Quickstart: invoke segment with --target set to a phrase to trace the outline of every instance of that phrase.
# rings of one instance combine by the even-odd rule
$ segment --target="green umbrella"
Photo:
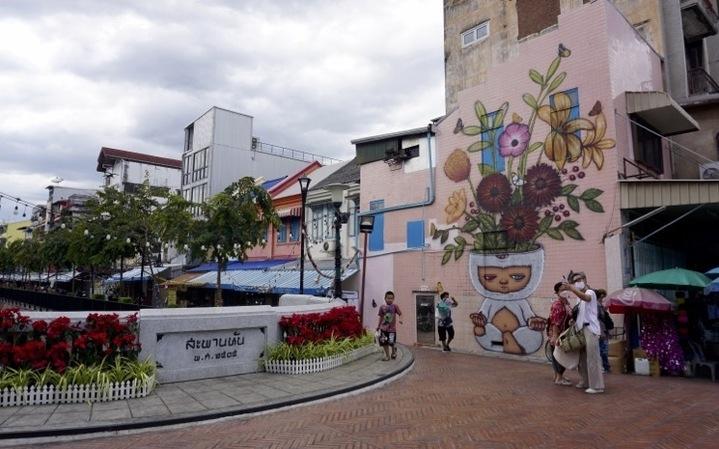
[[[702,273],[681,268],[675,268],[653,272],[636,278],[629,282],[630,286],[644,287],[647,288],[672,290],[692,288],[703,289],[712,281]]]

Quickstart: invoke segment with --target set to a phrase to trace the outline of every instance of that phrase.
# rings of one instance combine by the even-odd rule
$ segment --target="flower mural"
[[[470,251],[469,272],[473,287],[484,299],[478,312],[470,315],[477,342],[486,350],[522,355],[537,352],[543,341],[542,330],[547,321],[533,313],[527,299],[539,285],[544,268],[544,251],[541,241],[546,238],[558,241],[569,239],[584,240],[575,217],[585,209],[595,213],[605,212],[599,198],[604,191],[590,187],[582,191],[575,181],[585,178],[592,164],[600,171],[604,164],[604,152],[615,147],[615,141],[606,137],[606,123],[601,104],[598,100],[586,118],[579,115],[578,89],[559,90],[568,75],[559,70],[562,60],[571,56],[571,50],[559,44],[558,54],[544,73],[531,69],[528,76],[539,88],[538,94],[525,93],[521,99],[532,110],[526,123],[516,111],[511,113],[511,122],[505,126],[504,119],[509,112],[509,103],[505,102],[490,115],[482,101],[475,102],[474,112],[479,124],[466,124],[459,118],[453,132],[476,138],[465,150],[455,149],[445,161],[444,170],[448,178],[456,183],[467,183],[470,199],[463,188],[452,193],[445,208],[447,228],[431,226],[430,234],[443,245],[442,265],[459,260],[466,250]],[[547,123],[548,131],[539,136],[535,129],[537,122]],[[474,154],[489,152],[482,160],[472,161]]]

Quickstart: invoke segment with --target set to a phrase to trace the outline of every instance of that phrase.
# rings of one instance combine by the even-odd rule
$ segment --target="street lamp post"
[[[306,201],[308,190],[311,180],[311,179],[303,175],[298,181],[300,186],[301,194],[300,228],[301,243],[300,266],[300,285],[299,283],[300,294],[304,294],[304,269],[305,247],[306,236],[304,231],[305,227],[305,215]]]
[[[363,262],[362,271],[360,307],[360,311],[361,323],[363,323],[364,302],[365,294],[366,265],[369,234],[370,235],[372,233],[374,224],[375,216],[373,215],[364,215],[360,220],[359,231],[364,234]]]
[[[331,193],[331,200],[335,210],[334,224],[335,232],[335,275],[333,291],[333,298],[342,298],[341,269],[341,260],[342,256],[341,249],[341,226],[343,222],[347,222],[347,214],[343,214],[340,210],[344,197],[344,191],[348,189],[346,185],[338,183],[327,185],[325,188]]]

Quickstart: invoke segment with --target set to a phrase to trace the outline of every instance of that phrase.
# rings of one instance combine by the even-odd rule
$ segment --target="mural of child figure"
[[[527,299],[534,291],[540,282],[543,270],[544,258],[541,248],[532,252],[521,254],[491,254],[471,253],[470,258],[470,278],[476,291],[485,298],[478,313],[469,314],[474,326],[475,338],[482,348],[490,351],[521,355],[531,354],[539,350],[543,342],[543,331],[546,326],[546,319],[535,315]]]
[[[378,315],[379,318],[377,328],[380,333],[379,340],[380,346],[384,348],[385,356],[382,360],[387,362],[390,358],[395,359],[397,355],[395,344],[396,340],[396,324],[398,320],[400,324],[404,324],[397,318],[403,314],[398,306],[394,304],[395,297],[393,291],[386,291],[384,298],[386,303],[379,308]]]

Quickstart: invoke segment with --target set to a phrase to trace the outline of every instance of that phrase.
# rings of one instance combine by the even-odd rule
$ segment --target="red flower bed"
[[[117,314],[89,314],[84,322],[72,323],[68,317],[59,317],[49,322],[39,320],[31,322],[29,318],[21,314],[18,309],[1,309],[0,314],[0,367],[40,370],[49,367],[58,372],[62,372],[71,364],[83,363],[89,365],[98,364],[105,358],[109,363],[117,357],[136,358],[140,348],[137,337],[137,313],[121,320]]]
[[[284,316],[280,319],[279,324],[285,334],[285,341],[291,345],[301,345],[308,342],[321,342],[333,338],[338,339],[359,337],[364,333],[359,314],[353,306],[334,308],[326,312],[320,313],[296,314],[289,316]]]

